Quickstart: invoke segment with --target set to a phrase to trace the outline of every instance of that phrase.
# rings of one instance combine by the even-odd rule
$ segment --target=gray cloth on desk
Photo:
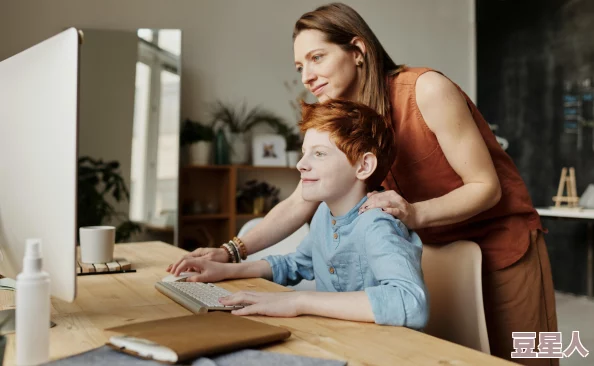
[[[253,350],[242,350],[235,352],[225,354],[210,358],[203,357],[193,362],[191,366],[227,366],[236,365],[249,366],[272,365],[276,366],[280,365],[287,366],[343,366],[347,363],[343,361],[322,359],[268,352]]]
[[[268,365],[275,366],[281,365],[285,366],[343,366],[348,364],[344,361],[330,360],[315,358],[282,354],[271,352],[252,350],[242,350],[234,352],[208,357],[203,357],[191,362],[183,363],[195,366],[229,366],[233,365],[252,366],[264,366]],[[163,363],[155,361],[141,359],[115,350],[107,346],[103,346],[96,349],[70,357],[50,362],[44,365],[49,366],[99,365],[131,366],[163,366]]]

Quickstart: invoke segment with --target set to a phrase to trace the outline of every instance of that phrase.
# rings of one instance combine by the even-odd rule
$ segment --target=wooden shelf
[[[188,215],[178,215],[178,245],[185,249],[192,250],[198,247],[217,246],[233,237],[247,221],[265,216],[265,214],[238,214],[236,204],[237,189],[250,180],[266,181],[280,189],[286,195],[279,197],[281,200],[287,197],[295,188],[299,181],[299,171],[294,167],[279,166],[225,165],[188,165],[180,168],[178,207],[187,208]],[[191,207],[198,202],[203,206],[212,203],[225,213],[213,214],[191,214]]]
[[[172,226],[160,226],[147,224],[143,224],[146,229],[150,231],[158,232],[173,233],[174,231],[174,227]]]
[[[236,217],[238,219],[245,220],[249,220],[257,218],[260,218],[265,216],[265,214],[237,214]]]
[[[215,170],[213,171],[222,170],[229,170],[234,168],[238,170],[249,171],[265,170],[269,171],[273,170],[282,171],[292,171],[299,172],[295,167],[279,166],[264,166],[242,165],[188,165],[181,168],[184,170]]]
[[[182,170],[215,170],[213,171],[220,170],[228,170],[232,167],[229,165],[188,165],[183,167],[182,166]]]
[[[198,214],[194,215],[184,215],[182,218],[183,221],[189,221],[208,220],[220,220],[229,219],[231,215],[227,214]]]
[[[242,165],[238,165],[235,167],[239,170],[270,170],[289,171],[293,171],[298,172],[297,168],[293,167],[289,167],[283,166],[285,167],[277,166],[260,166]]]

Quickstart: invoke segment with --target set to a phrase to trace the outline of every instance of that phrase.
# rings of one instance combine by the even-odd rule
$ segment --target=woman
[[[500,147],[478,109],[460,88],[440,73],[426,68],[410,68],[394,63],[363,19],[351,8],[343,4],[330,4],[305,14],[297,21],[293,32],[295,64],[304,84],[320,101],[341,98],[362,102],[392,121],[397,135],[395,141],[397,156],[384,183],[385,191],[371,193],[364,210],[380,207],[416,231],[425,244],[445,244],[458,240],[470,240],[478,243],[482,249],[484,274],[483,281],[485,310],[492,354],[509,360],[513,349],[512,332],[526,332],[557,331],[553,285],[549,261],[539,216],[534,209],[525,185],[512,161]],[[302,200],[300,183],[293,194],[270,211],[261,223],[242,238],[250,254],[283,240],[310,219],[319,204]],[[226,263],[228,256],[224,249],[200,249],[189,255]],[[514,359],[529,365],[559,364],[555,359]]]

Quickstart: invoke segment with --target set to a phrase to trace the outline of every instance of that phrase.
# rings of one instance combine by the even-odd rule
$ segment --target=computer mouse
[[[162,279],[162,282],[185,282],[188,277],[191,277],[197,274],[196,272],[184,272],[180,273],[180,276],[170,275],[167,276]]]

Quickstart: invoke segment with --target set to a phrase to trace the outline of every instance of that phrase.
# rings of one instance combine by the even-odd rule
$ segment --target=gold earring
[[[362,66],[363,62],[364,61],[360,60],[357,62],[357,66]]]

